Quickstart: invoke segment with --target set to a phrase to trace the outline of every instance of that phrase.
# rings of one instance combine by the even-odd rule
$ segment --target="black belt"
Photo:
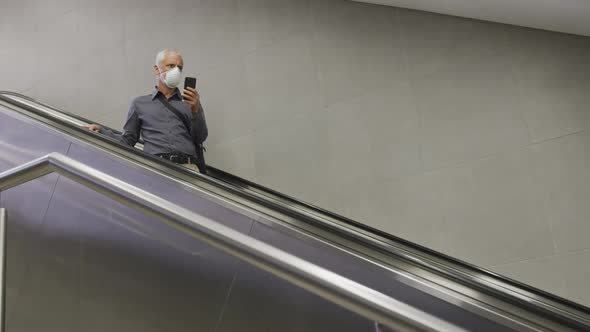
[[[179,153],[166,153],[164,154],[156,154],[156,156],[160,157],[160,158],[168,160],[177,164],[197,164],[197,158],[183,154]]]

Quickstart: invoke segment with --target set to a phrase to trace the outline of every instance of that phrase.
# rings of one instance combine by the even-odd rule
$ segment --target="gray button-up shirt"
[[[107,129],[102,129],[101,133],[119,140],[123,143],[132,146],[138,142],[140,134],[144,141],[144,151],[151,154],[174,153],[183,153],[190,156],[196,156],[195,145],[201,144],[208,137],[208,132],[203,109],[199,104],[199,111],[194,115],[189,105],[183,102],[178,88],[168,101],[173,106],[191,123],[191,129],[189,134],[184,124],[176,115],[162,104],[156,97],[161,93],[156,89],[152,94],[138,97],[133,100],[130,106],[122,134],[116,134]]]

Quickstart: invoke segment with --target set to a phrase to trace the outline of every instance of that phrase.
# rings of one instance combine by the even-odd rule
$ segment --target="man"
[[[182,95],[177,87],[181,81],[183,65],[183,59],[180,53],[174,50],[166,49],[157,54],[154,72],[158,79],[158,85],[151,94],[138,97],[133,100],[130,106],[123,132],[120,136],[111,131],[96,124],[84,126],[89,130],[110,136],[130,146],[135,146],[141,134],[144,141],[144,151],[158,156],[202,173],[206,173],[206,167],[204,161],[202,144],[208,136],[208,131],[198,92],[192,88],[183,89]]]

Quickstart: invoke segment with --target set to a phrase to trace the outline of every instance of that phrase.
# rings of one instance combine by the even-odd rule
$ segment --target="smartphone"
[[[185,77],[184,88],[190,87],[194,89],[196,88],[196,78],[194,77]]]

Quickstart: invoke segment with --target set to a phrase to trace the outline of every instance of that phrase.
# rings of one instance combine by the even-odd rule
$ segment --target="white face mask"
[[[166,72],[162,72],[160,68],[160,80],[165,83],[166,86],[173,89],[177,87],[180,83],[182,74],[179,68],[177,67],[173,67],[175,68],[169,70]]]

